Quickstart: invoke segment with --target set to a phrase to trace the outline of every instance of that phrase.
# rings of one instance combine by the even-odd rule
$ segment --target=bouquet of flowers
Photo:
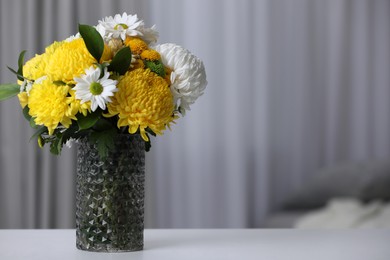
[[[91,142],[97,143],[100,156],[104,157],[113,146],[116,135],[123,133],[140,134],[145,143],[146,150],[150,150],[150,136],[161,135],[163,131],[188,110],[198,97],[202,95],[207,83],[205,71],[202,61],[185,49],[175,44],[156,44],[158,36],[155,26],[148,28],[143,21],[138,19],[137,15],[130,15],[123,13],[101,19],[96,26],[79,25],[77,34],[62,41],[52,43],[45,51],[24,63],[25,50],[19,55],[18,70],[10,69],[18,78],[17,84],[0,84],[0,101],[17,95],[23,110],[23,114],[36,131],[33,137],[37,139],[40,147],[50,143],[50,151],[55,154],[59,154],[64,144],[72,140],[87,136]]]

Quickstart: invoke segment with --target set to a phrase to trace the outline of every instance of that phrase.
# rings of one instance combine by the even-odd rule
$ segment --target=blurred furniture
[[[324,220],[323,226],[333,226],[327,224],[338,221],[332,218],[332,212],[335,218],[344,218],[345,228],[351,227],[353,220],[348,222],[348,213],[354,211],[362,214],[362,218],[369,215],[370,211],[378,215],[388,213],[380,211],[388,211],[390,198],[390,161],[375,161],[346,163],[322,169],[313,174],[314,178],[305,183],[302,187],[291,194],[284,203],[279,211],[273,213],[265,220],[264,227],[271,228],[284,228],[295,227],[296,223],[313,214],[318,220],[321,216]],[[336,227],[343,227],[339,220]],[[317,223],[314,227],[321,227],[321,223]],[[387,223],[378,223],[378,227],[382,226]],[[387,224],[390,225],[390,217]],[[376,225],[371,221],[370,225]],[[351,210],[345,209],[347,206]]]
[[[1,243],[0,260],[17,260],[21,259],[38,260],[38,259],[63,260],[75,259],[80,260],[96,260],[103,259],[118,260],[122,259],[143,260],[181,260],[185,259],[204,260],[212,259],[235,260],[240,259],[251,260],[268,259],[279,260],[284,259],[315,260],[365,260],[369,259],[382,260],[388,260],[390,255],[390,248],[388,244],[390,237],[390,230],[375,230],[363,231],[359,230],[341,231],[270,230],[248,229],[188,229],[184,230],[170,229],[159,229],[155,230],[145,230],[145,249],[141,251],[125,253],[96,253],[81,251],[75,248],[75,230],[0,230],[0,239]]]

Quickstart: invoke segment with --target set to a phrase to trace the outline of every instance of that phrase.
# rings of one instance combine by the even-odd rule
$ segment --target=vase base
[[[139,247],[133,247],[122,249],[120,249],[108,246],[95,247],[87,248],[83,246],[76,244],[77,249],[84,251],[93,252],[112,253],[121,253],[128,252],[141,251],[143,250],[143,246]]]

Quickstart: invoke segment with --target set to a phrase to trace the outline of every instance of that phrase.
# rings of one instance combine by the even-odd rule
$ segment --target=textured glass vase
[[[145,176],[144,172],[145,158],[144,142],[139,135],[124,135],[119,135],[115,143],[115,147],[104,161],[99,157],[96,145],[90,144],[86,138],[79,140],[77,157],[76,204],[76,244],[78,249],[99,252],[116,252],[135,251],[143,249],[144,213],[144,188]]]

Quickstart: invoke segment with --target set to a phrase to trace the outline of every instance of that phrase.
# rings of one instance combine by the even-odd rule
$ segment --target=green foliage
[[[36,125],[35,120],[32,116],[29,121],[30,125],[30,127],[34,128],[34,129],[38,128],[38,125]]]
[[[30,137],[30,141],[35,138],[37,138],[37,137],[42,135],[46,133],[48,133],[48,131],[47,127],[43,126],[40,126],[34,134]]]
[[[24,80],[23,75],[23,70],[24,58],[26,51],[27,50],[25,50],[21,52],[18,59],[18,69],[17,73],[23,76],[18,76],[18,79],[22,81]]]
[[[156,137],[156,135],[153,131],[153,130],[148,127],[144,129],[146,130],[145,131],[151,135],[155,137]]]
[[[145,151],[148,152],[149,152],[152,146],[151,143],[150,139],[149,137],[149,141],[145,141]]]
[[[98,131],[104,131],[109,129],[116,126],[114,125],[116,124],[111,123],[109,119],[107,118],[100,118],[95,124],[93,127],[93,130]]]
[[[89,142],[96,143],[96,144],[98,151],[100,157],[104,160],[106,159],[108,155],[110,150],[114,148],[115,144],[115,139],[118,133],[117,129],[113,128],[115,127],[111,127],[106,130],[102,131],[95,131],[90,134]]]
[[[84,115],[80,114],[77,117],[77,122],[80,130],[88,129],[95,125],[95,123],[99,120],[100,116],[101,118],[102,110],[99,109],[94,112],[87,114],[86,118]]]
[[[18,70],[16,71],[8,66],[7,67],[10,71],[16,75],[18,80],[24,81],[26,79],[23,75],[23,70],[24,56],[26,52],[27,51],[22,51],[19,56],[18,61]]]
[[[86,132],[81,130],[80,132],[79,129],[77,122],[73,122],[70,127],[60,134],[62,134],[62,144],[64,144],[69,140],[72,138],[76,139],[80,137],[84,136],[88,133]]]
[[[151,71],[155,73],[161,77],[165,77],[166,73],[165,74],[165,69],[163,63],[160,61],[152,61],[144,60],[145,67],[149,68]]]
[[[17,95],[20,91],[20,87],[18,84],[14,84],[10,83],[8,84],[4,84],[0,85],[0,101],[8,99]]]
[[[13,69],[8,66],[7,67],[12,73],[16,75],[19,80],[20,76],[22,79],[23,80],[24,80],[23,76]]]
[[[57,134],[56,138],[54,139],[53,140],[50,145],[50,151],[52,154],[59,155],[61,153],[63,144],[62,139],[62,134]],[[44,140],[46,141],[45,138]]]
[[[58,86],[65,86],[66,84],[66,83],[60,80],[56,81],[53,81],[54,84]]]
[[[79,24],[79,32],[83,39],[89,52],[97,61],[99,64],[99,62],[104,50],[104,42],[99,32],[92,26],[87,25]]]
[[[25,106],[23,110],[23,114],[26,119],[26,120],[30,121],[31,117],[29,114],[29,107],[27,106]]]
[[[109,71],[117,72],[120,75],[124,75],[128,70],[130,66],[132,57],[131,51],[129,47],[125,47],[118,51],[116,55],[115,55],[108,68]]]

